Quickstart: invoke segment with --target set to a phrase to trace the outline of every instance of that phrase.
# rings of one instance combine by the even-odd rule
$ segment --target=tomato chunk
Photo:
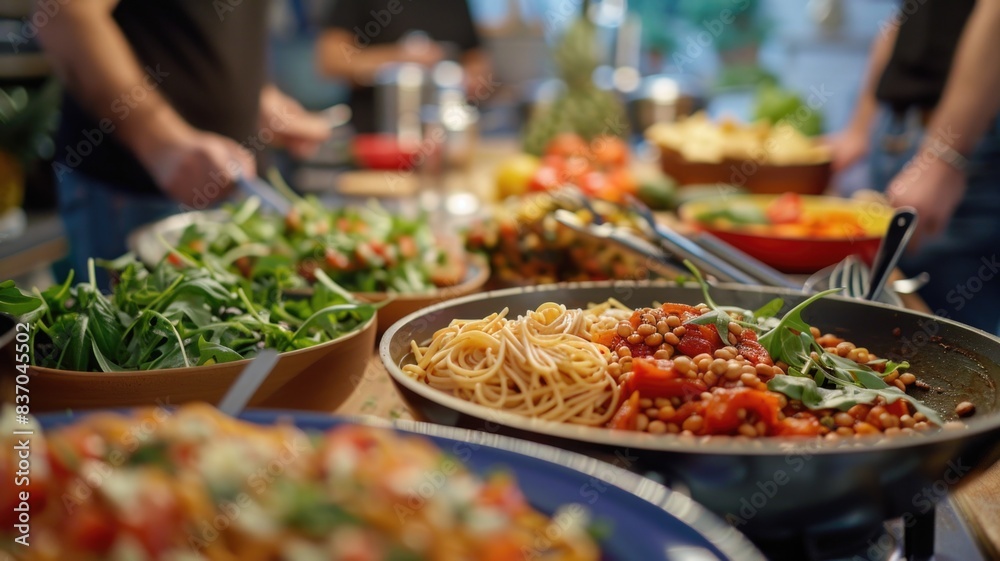
[[[633,392],[620,406],[618,410],[607,424],[608,428],[623,430],[637,430],[637,419],[639,411],[639,404],[640,396],[639,392]]]
[[[740,335],[737,347],[738,352],[752,365],[764,364],[769,366],[773,366],[773,361],[766,349],[758,342],[756,333],[751,329],[744,329]]]
[[[628,395],[635,393],[641,393],[644,397],[653,399],[678,397],[684,399],[690,399],[708,390],[706,385],[702,380],[688,378],[678,374],[670,360],[657,360],[647,358],[632,360],[632,369],[622,384],[623,391]]]
[[[743,422],[738,413],[740,409],[746,410],[748,415],[755,413],[758,419],[767,425],[769,435],[778,423],[777,414],[780,408],[779,397],[775,393],[742,387],[728,389],[716,388],[713,393],[712,399],[706,404],[704,414],[704,432],[708,434],[726,434],[735,431]]]

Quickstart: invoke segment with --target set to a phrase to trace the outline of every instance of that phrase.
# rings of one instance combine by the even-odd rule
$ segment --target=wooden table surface
[[[980,544],[987,559],[1000,559],[1000,461],[986,472],[971,481],[966,480],[953,494],[957,506],[980,539]],[[373,354],[365,375],[348,399],[335,412],[344,415],[368,415],[389,419],[413,419],[414,415],[404,402],[394,386],[388,373],[376,354]],[[919,297],[903,296],[904,304],[912,309],[927,311],[926,306]]]

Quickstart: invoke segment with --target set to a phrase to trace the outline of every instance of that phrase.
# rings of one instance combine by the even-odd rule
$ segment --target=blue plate
[[[501,469],[513,473],[523,493],[537,510],[550,514],[563,505],[577,503],[586,507],[594,520],[610,530],[601,542],[604,561],[761,561],[765,559],[744,536],[692,500],[653,481],[622,469],[633,459],[623,456],[616,459],[620,467],[578,454],[539,444],[489,433],[409,421],[384,422],[376,419],[348,418],[295,412],[257,410],[244,413],[241,418],[251,422],[267,425],[289,420],[302,429],[322,431],[342,424],[353,423],[392,428],[400,432],[425,435],[435,442],[438,447],[459,459],[474,472],[483,474]],[[70,413],[39,416],[42,427],[51,428],[71,422],[76,418]]]

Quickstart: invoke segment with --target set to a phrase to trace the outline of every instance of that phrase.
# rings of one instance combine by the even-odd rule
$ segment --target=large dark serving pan
[[[780,545],[786,552],[819,547],[828,553],[845,552],[869,539],[885,520],[906,515],[905,521],[922,521],[949,489],[1000,458],[1000,342],[998,338],[956,322],[885,305],[837,297],[820,300],[804,312],[806,322],[866,347],[879,356],[907,360],[933,390],[910,390],[949,417],[957,403],[971,399],[978,409],[965,428],[910,438],[842,440],[771,438],[740,441],[729,438],[695,439],[607,430],[534,420],[468,403],[405,377],[398,366],[410,357],[410,340],[424,342],[455,318],[480,318],[509,306],[513,316],[551,300],[574,308],[613,297],[634,308],[666,301],[696,303],[703,299],[698,288],[667,283],[582,283],[578,284],[498,291],[446,302],[403,319],[388,330],[380,345],[380,355],[406,400],[426,419],[436,423],[513,435],[605,458],[640,472],[657,472],[676,488],[687,488],[693,498],[718,513],[769,551]],[[801,294],[778,289],[719,286],[712,289],[715,302],[754,309],[780,294],[788,307],[804,299]]]

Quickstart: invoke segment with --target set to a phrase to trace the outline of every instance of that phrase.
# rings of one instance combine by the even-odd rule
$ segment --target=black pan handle
[[[872,266],[869,287],[864,299],[874,301],[879,297],[891,272],[895,267],[915,229],[918,220],[916,210],[910,207],[899,207],[894,213],[887,232],[880,245]]]

